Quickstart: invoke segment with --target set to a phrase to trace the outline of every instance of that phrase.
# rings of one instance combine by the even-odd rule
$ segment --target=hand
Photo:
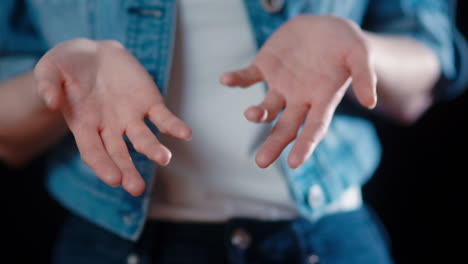
[[[61,109],[65,119],[76,140],[82,159],[102,181],[112,186],[120,185],[132,195],[139,195],[145,190],[145,183],[133,164],[123,137],[124,133],[129,138],[136,150],[158,164],[165,165],[170,161],[171,153],[165,146],[160,143],[143,121],[147,116],[158,128],[163,133],[186,140],[191,138],[191,130],[187,125],[172,114],[163,103],[163,99],[151,77],[139,62],[118,43],[113,41],[96,42],[84,39],[77,39],[59,44],[47,53],[36,65],[35,76],[38,90],[50,109]]]
[[[246,118],[253,122],[272,122],[284,107],[284,111],[268,137],[256,155],[256,161],[259,167],[266,167],[276,160],[285,147],[292,141],[297,138],[288,157],[288,163],[291,168],[297,168],[309,158],[317,145],[325,135],[337,106],[345,93],[352,79],[354,92],[361,105],[372,109],[376,104],[376,77],[372,65],[370,51],[360,28],[354,23],[344,19],[332,16],[298,16],[280,27],[266,42],[250,66],[240,70],[223,74],[221,81],[224,85],[245,87],[264,80],[268,85],[269,90],[263,102],[256,106],[252,106],[245,111]],[[304,123],[302,132],[297,136],[300,125]]]

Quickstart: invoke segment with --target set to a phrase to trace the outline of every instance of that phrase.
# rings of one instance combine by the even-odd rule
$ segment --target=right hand
[[[50,109],[60,109],[74,137],[83,160],[103,182],[111,186],[121,185],[126,191],[135,196],[142,194],[145,189],[145,183],[132,161],[123,138],[124,134],[128,137],[136,150],[160,165],[168,165],[172,153],[160,142],[143,121],[147,116],[158,128],[161,132],[188,141],[191,137],[191,129],[182,121],[172,114],[164,104],[162,96],[151,77],[144,68],[122,45],[114,41],[93,41],[85,39],[76,39],[59,44],[43,56],[36,66],[34,71],[38,91]]]

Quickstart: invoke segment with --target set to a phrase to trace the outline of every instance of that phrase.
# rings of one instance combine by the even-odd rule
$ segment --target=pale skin
[[[289,167],[298,168],[311,155],[317,145],[325,135],[336,108],[352,84],[352,92],[359,103],[366,108],[375,108],[377,101],[377,90],[381,96],[377,110],[405,123],[414,122],[432,103],[431,91],[441,71],[437,58],[431,50],[413,39],[394,36],[381,36],[362,31],[354,22],[332,16],[315,16],[303,15],[290,20],[271,36],[248,67],[223,74],[219,81],[228,86],[247,87],[257,82],[265,82],[269,89],[263,102],[246,110],[245,115],[248,120],[254,122],[271,122],[284,110],[273,130],[259,150],[255,158],[259,167],[265,168],[277,159],[288,143],[296,139],[288,158]],[[113,41],[98,42],[82,39],[77,39],[57,45],[39,61],[34,72],[17,78],[16,85],[24,79],[33,83],[38,94],[30,105],[28,113],[38,113],[52,117],[43,122],[44,130],[51,125],[65,127],[65,122],[75,138],[83,160],[101,180],[112,186],[120,185],[132,195],[139,195],[145,190],[145,184],[135,168],[123,139],[124,133],[129,138],[136,150],[160,165],[166,165],[171,159],[171,151],[159,142],[142,120],[147,116],[161,132],[188,141],[192,136],[190,128],[167,109],[156,85],[140,63],[118,43]],[[2,141],[7,141],[9,135],[0,133],[0,157],[12,163],[20,157],[14,147],[3,147]],[[32,143],[44,136],[37,132],[32,132],[26,136]],[[0,92],[13,85],[11,81],[0,85]],[[29,122],[10,122],[11,126],[27,126]],[[10,117],[4,113],[0,113],[1,124]],[[43,146],[33,153],[37,153],[47,148]],[[22,85],[23,89],[31,89],[30,85]],[[304,125],[302,132],[298,133],[300,125]],[[57,109],[63,114],[57,116]],[[50,145],[57,140],[50,139]],[[376,82],[378,76],[379,80],[378,89]],[[27,116],[20,120],[28,120]]]

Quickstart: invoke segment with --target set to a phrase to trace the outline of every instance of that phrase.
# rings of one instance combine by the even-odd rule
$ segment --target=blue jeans
[[[383,264],[392,263],[385,233],[379,221],[367,206],[358,210],[326,216],[314,223],[304,219],[297,219],[289,221],[262,221],[250,219],[232,219],[225,223],[172,222],[149,220],[141,237],[137,242],[127,241],[76,216],[70,216],[65,224],[54,251],[54,263],[75,264],[113,263],[145,264],[153,263],[166,264],[201,264],[222,263],[243,264],[247,263],[264,264],[282,263],[295,264],[317,263],[324,264]]]

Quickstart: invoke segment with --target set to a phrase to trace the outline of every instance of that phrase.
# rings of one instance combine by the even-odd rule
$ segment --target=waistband
[[[86,220],[74,215],[69,217],[59,238],[55,256],[60,259],[59,263],[83,263],[96,264],[105,262],[151,264],[149,263],[170,264],[216,264],[220,263],[239,264],[250,264],[254,263],[271,264],[287,263],[291,264],[338,263],[355,264],[392,263],[385,235],[378,219],[366,205],[359,209],[327,216],[315,222],[302,218],[289,220],[267,221],[244,218],[234,218],[222,223],[186,222],[176,222],[157,220],[147,221],[141,237],[136,241],[129,241],[103,229]]]

